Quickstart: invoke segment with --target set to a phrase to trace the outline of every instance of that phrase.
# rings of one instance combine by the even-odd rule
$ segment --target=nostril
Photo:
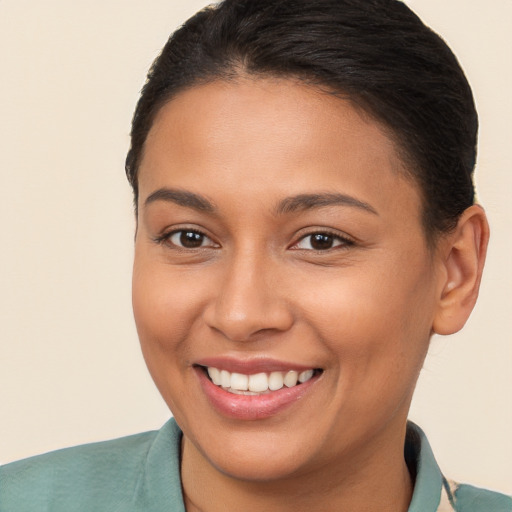
[[[242,342],[255,340],[262,334],[268,335],[273,332],[282,332],[290,329],[293,324],[293,316],[285,304],[279,304],[275,301],[263,301],[259,303],[248,303],[244,305],[239,302],[230,303],[220,298],[217,303],[213,303],[205,310],[203,318],[206,324],[212,329],[222,334],[231,341]]]

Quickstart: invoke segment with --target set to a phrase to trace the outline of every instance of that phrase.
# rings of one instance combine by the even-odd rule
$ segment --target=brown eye
[[[208,246],[214,246],[215,244],[205,235],[197,231],[189,230],[181,230],[173,233],[169,236],[168,240],[174,245],[188,249],[193,249]]]
[[[310,244],[313,249],[318,250],[323,250],[332,248],[334,241],[334,237],[329,234],[318,233],[311,236]]]
[[[352,241],[337,235],[327,232],[316,232],[308,235],[304,237],[293,247],[294,249],[324,251],[338,247],[346,247],[354,244]]]

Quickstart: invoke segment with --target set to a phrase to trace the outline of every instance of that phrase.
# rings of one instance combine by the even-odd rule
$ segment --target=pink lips
[[[206,367],[213,367],[226,370],[232,373],[235,372],[245,374],[253,374],[261,372],[283,371],[294,370],[299,372],[310,369],[312,367],[299,364],[280,361],[268,358],[254,358],[247,360],[243,360],[226,357],[213,357],[206,358],[196,361],[196,364]]]
[[[320,376],[316,375],[305,383],[259,395],[243,395],[231,393],[212,383],[205,373],[204,369],[196,367],[196,373],[203,391],[211,404],[221,414],[230,418],[247,421],[264,419],[276,415],[291,406],[302,398],[316,382]],[[295,370],[300,372],[312,368],[302,365],[298,365],[266,359],[259,359],[248,361],[243,361],[226,358],[212,358],[198,361],[198,365],[220,368],[228,371],[249,374],[264,372]]]

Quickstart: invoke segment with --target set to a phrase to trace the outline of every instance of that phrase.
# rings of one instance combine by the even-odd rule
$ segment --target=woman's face
[[[328,467],[343,458],[362,460],[402,440],[411,395],[427,349],[439,293],[436,255],[427,249],[421,222],[420,196],[415,185],[403,177],[403,165],[390,138],[378,124],[354,108],[351,103],[293,81],[243,78],[231,83],[217,82],[184,91],[161,109],[147,139],[139,177],[140,196],[133,282],[134,313],[144,355],[155,382],[189,441],[205,461],[227,474],[249,479],[275,479]],[[296,384],[297,373],[305,382]]]

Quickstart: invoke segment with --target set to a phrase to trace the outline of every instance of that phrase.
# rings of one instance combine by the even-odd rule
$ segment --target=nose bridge
[[[212,302],[207,309],[206,319],[207,323],[233,341],[245,341],[250,339],[253,334],[266,330],[282,331],[289,328],[293,320],[287,303],[277,290],[275,279],[277,274],[276,265],[272,258],[263,251],[259,251],[250,246],[233,251],[233,256],[225,262],[225,268],[222,274],[218,289]]]

